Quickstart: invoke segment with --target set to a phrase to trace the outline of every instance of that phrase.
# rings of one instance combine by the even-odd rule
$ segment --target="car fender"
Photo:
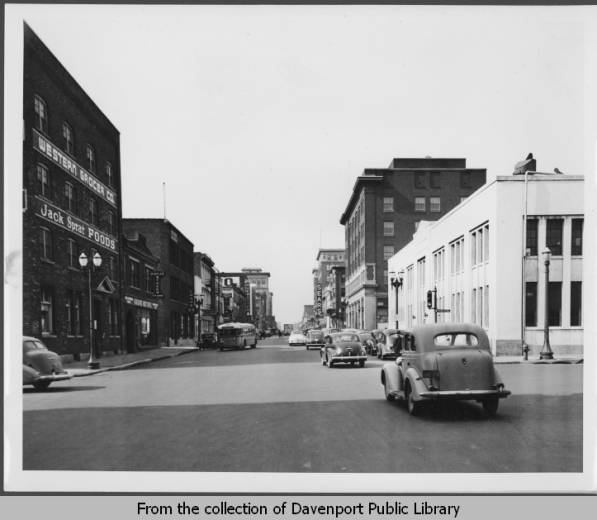
[[[387,363],[382,366],[381,380],[382,386],[386,381],[387,387],[389,392],[396,392],[401,391],[401,377],[400,373],[398,366],[394,363]]]
[[[31,384],[35,382],[39,377],[39,372],[33,368],[29,366],[25,365],[23,365],[23,380],[22,384]]]
[[[422,399],[420,395],[422,392],[427,391],[427,388],[416,369],[410,366],[406,371],[404,376],[410,383],[411,390],[413,395],[413,399],[418,401]]]

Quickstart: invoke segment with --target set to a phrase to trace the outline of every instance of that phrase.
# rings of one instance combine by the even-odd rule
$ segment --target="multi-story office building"
[[[332,266],[328,284],[324,293],[324,301],[326,302],[327,328],[343,328],[345,324],[345,265],[336,265]]]
[[[158,309],[160,302],[160,278],[154,273],[158,272],[159,260],[147,246],[145,236],[139,233],[132,233],[131,235],[122,235],[124,268],[124,344],[128,352],[134,352],[143,347],[154,346],[158,345]]]
[[[24,35],[23,135],[23,177],[24,199],[23,228],[23,334],[42,337],[49,348],[63,355],[71,355],[76,359],[89,352],[92,337],[96,356],[105,351],[120,351],[122,347],[121,303],[122,299],[121,270],[122,245],[119,239],[121,231],[120,133],[77,82],[29,27],[25,24]],[[80,257],[83,253],[87,261],[86,267],[81,266]]]
[[[196,339],[195,314],[190,308],[189,304],[194,296],[193,244],[170,222],[166,219],[156,218],[128,218],[123,220],[123,228],[125,233],[130,235],[136,232],[143,234],[148,248],[159,260],[159,270],[161,277],[161,289],[163,297],[158,308],[158,321],[159,343],[166,345],[193,345]],[[146,275],[142,271],[141,278]]]
[[[426,220],[437,220],[483,185],[486,179],[486,169],[467,169],[465,159],[429,158],[396,158],[387,169],[367,169],[357,179],[347,206],[339,222],[345,226],[347,323],[351,327],[370,329],[386,326],[388,321],[387,276],[387,259],[410,241],[419,221]]]
[[[332,272],[332,267],[337,266],[344,266],[345,260],[345,253],[344,249],[319,249],[316,259],[316,267],[312,270],[313,278],[314,306],[315,318],[320,321],[322,326],[329,326],[328,310],[330,308],[330,285],[333,285]]]
[[[523,342],[529,346],[531,355],[537,355],[544,346],[546,317],[548,322],[550,343],[555,355],[583,355],[583,220],[584,180],[583,176],[553,175],[528,172],[528,185],[523,175],[501,176],[478,191],[439,220],[421,225],[411,241],[389,260],[389,297],[391,321],[405,328],[424,323],[438,321],[475,323],[486,329],[495,355],[521,355]],[[548,280],[542,253],[547,246],[551,254]],[[427,306],[427,291],[436,291],[436,305]]]

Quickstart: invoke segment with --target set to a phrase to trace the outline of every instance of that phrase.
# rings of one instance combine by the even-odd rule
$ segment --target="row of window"
[[[550,218],[546,220],[546,245],[550,250],[551,254],[555,256],[561,256],[563,253],[563,237],[564,219],[560,218]],[[570,254],[573,256],[579,256],[583,254],[583,225],[584,219],[580,218],[573,218],[571,221],[571,233]],[[526,226],[526,253],[530,256],[537,256],[538,252],[538,230],[539,220],[535,218],[528,218]]]
[[[56,262],[56,251],[61,251],[61,254],[66,253],[67,263],[68,268],[80,269],[79,259],[80,253],[87,250],[80,247],[77,241],[71,238],[66,239],[66,248],[64,249],[55,243],[55,239],[53,231],[43,226],[39,228],[40,258],[49,262]],[[98,269],[104,269],[112,280],[117,280],[116,263],[115,258],[102,252],[102,266]]]
[[[562,326],[562,281],[550,281],[548,285],[548,326]],[[582,326],[582,281],[572,281],[570,284],[570,309],[569,322],[570,326]],[[526,313],[525,320],[526,326],[533,327],[537,326],[538,320],[538,312],[543,310],[538,308],[538,286],[537,282],[526,282]]]
[[[57,335],[61,330],[68,336],[82,336],[85,329],[84,317],[89,317],[89,309],[84,307],[86,300],[82,292],[66,289],[62,302],[65,311],[59,315],[59,311],[56,306],[56,300],[55,287],[48,285],[42,285],[41,290],[40,315],[41,331],[42,335]],[[119,304],[117,299],[109,299],[108,302],[106,329],[111,336],[119,336]],[[94,319],[101,323],[102,317],[96,315],[98,310],[94,308]]]
[[[136,259],[129,257],[127,264],[127,279],[130,286],[138,289],[142,289],[146,292],[153,295],[156,287],[154,273],[155,272],[153,268],[147,265],[143,265]]]
[[[436,189],[441,188],[441,172],[415,172],[414,181],[414,187],[417,189],[425,189],[429,188]],[[460,188],[472,188],[472,177],[470,172],[460,172]]]
[[[104,218],[100,224],[99,205],[97,199],[90,195],[86,212],[80,203],[79,191],[75,185],[69,181],[64,182],[64,201],[65,209],[73,214],[85,219],[89,223],[97,227],[101,227],[107,232],[113,235],[117,233],[116,217],[115,212],[109,209],[105,209]],[[53,180],[48,167],[41,163],[37,163],[36,169],[39,193],[42,197],[52,201],[57,201],[58,197],[56,184]]]
[[[37,94],[34,97],[34,127],[41,132],[47,135],[48,131],[48,111],[46,102]],[[65,121],[62,126],[63,150],[75,158],[75,136],[74,131],[71,125]],[[89,172],[97,174],[97,161],[95,148],[90,143],[86,143],[85,148],[85,157],[84,166]],[[110,187],[114,187],[114,174],[112,164],[106,160],[104,169],[106,182]]]

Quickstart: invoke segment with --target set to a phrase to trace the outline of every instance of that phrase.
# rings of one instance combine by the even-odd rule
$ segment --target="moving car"
[[[46,390],[52,382],[70,379],[72,376],[64,370],[60,356],[54,352],[50,351],[39,339],[33,337],[25,336],[23,339],[23,385],[32,385],[37,390]]]
[[[361,344],[365,350],[368,355],[377,355],[377,347],[375,339],[371,333],[366,331],[362,331],[358,333]]]
[[[395,359],[397,355],[394,347],[398,331],[397,329],[386,329],[382,331],[378,330],[374,332],[377,350],[377,357],[380,359]]]
[[[307,339],[304,334],[298,332],[294,332],[290,334],[288,341],[289,346],[294,346],[298,345],[305,346],[307,342]]]
[[[322,365],[326,365],[330,368],[339,363],[350,363],[353,367],[357,362],[360,367],[364,367],[367,359],[367,354],[361,344],[358,334],[347,332],[340,332],[326,336],[326,343],[320,352],[321,360]]]
[[[324,336],[323,332],[318,329],[312,329],[307,332],[306,339],[306,349],[308,350],[312,347],[319,348],[323,347],[325,343]]]
[[[438,402],[450,400],[474,400],[481,403],[486,413],[491,416],[496,414],[500,398],[506,398],[511,392],[504,389],[504,385],[494,365],[487,335],[483,329],[475,325],[443,323],[415,327],[412,332],[400,331],[397,335],[397,347],[399,355],[395,362],[384,364],[381,373],[381,382],[384,387],[384,394],[387,400],[399,399],[406,401],[409,413],[415,416],[420,410],[421,406],[428,402]]]

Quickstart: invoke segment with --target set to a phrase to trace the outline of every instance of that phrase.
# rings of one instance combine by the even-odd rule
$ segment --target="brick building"
[[[159,260],[147,246],[145,236],[137,232],[122,237],[123,247],[124,279],[124,300],[123,304],[124,316],[124,344],[128,352],[135,352],[141,347],[154,346],[158,344],[158,323],[157,316],[160,303],[159,292],[159,280],[156,285],[155,273],[159,271]]]
[[[345,227],[347,320],[348,326],[369,329],[386,326],[388,322],[387,260],[410,241],[419,221],[426,220],[437,220],[485,183],[486,169],[471,169],[466,167],[466,159],[456,158],[428,158],[394,158],[388,168],[378,169],[367,169],[357,179],[347,206],[339,221]]]
[[[77,359],[89,353],[91,322],[96,357],[105,351],[120,351],[122,347],[121,303],[122,299],[121,270],[121,185],[119,132],[65,68],[29,27],[24,26],[23,141],[23,179],[24,197],[23,230],[23,334],[42,338],[50,349]],[[89,260],[87,269],[80,267],[79,258],[83,252]],[[91,259],[97,253],[102,265],[94,268]]]
[[[160,344],[169,345],[176,344],[189,345],[194,344],[196,335],[194,312],[189,312],[189,303],[194,293],[193,243],[188,240],[173,224],[166,219],[156,218],[125,218],[123,222],[123,229],[126,234],[140,233],[144,235],[147,247],[159,260],[159,271],[164,273],[161,282],[161,288],[163,297],[157,311],[157,326],[159,335],[158,340]]]
[[[319,249],[316,259],[317,265],[312,271],[313,277],[314,305],[315,317],[326,327],[330,327],[327,309],[331,308],[330,298],[333,282],[331,276],[333,266],[344,266],[345,262],[345,253],[344,249]]]

